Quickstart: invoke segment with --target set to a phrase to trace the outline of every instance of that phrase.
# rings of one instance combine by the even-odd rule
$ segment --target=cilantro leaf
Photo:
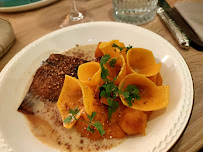
[[[114,68],[117,61],[114,57],[109,63],[110,67]]]
[[[94,130],[89,126],[88,125],[87,131],[92,131],[90,132],[94,133]]]
[[[117,98],[120,92],[121,94],[122,90],[121,89],[117,89],[119,88],[112,82],[107,82],[103,84],[100,88],[101,92],[100,93],[100,97],[104,97],[107,98],[108,108],[108,119],[110,120],[113,113],[114,112],[116,111],[119,106],[119,104],[116,100],[115,102],[115,98]]]
[[[79,111],[77,105],[75,109],[69,109],[69,113],[72,114],[72,117],[75,118],[76,121],[78,119],[74,116],[79,113]]]
[[[73,117],[76,121],[77,120],[75,116],[75,115],[79,113],[78,107],[74,108],[76,109],[69,109],[69,113],[72,114],[63,120],[63,123],[70,123],[72,120]]]
[[[92,115],[91,116],[87,114],[87,115],[89,119],[91,123],[92,121],[96,115],[96,112],[92,112]]]
[[[128,47],[120,47],[117,45],[113,43],[112,47],[116,47],[121,51],[124,49],[122,48],[126,48],[126,52],[133,47],[129,45]]]
[[[122,94],[126,99],[127,102],[129,106],[132,106],[132,101],[134,104],[135,99],[138,100],[140,100],[139,89],[134,85],[128,85],[125,91],[122,92]]]
[[[112,81],[114,82],[117,78],[117,77],[116,75]]]
[[[129,45],[129,46],[125,48],[127,48],[126,52],[133,47]]]
[[[104,131],[103,127],[99,121],[96,121],[93,125],[99,132],[103,137],[103,134],[105,134],[105,129]]]
[[[108,111],[108,119],[111,120],[111,117],[114,112],[118,109],[119,105],[119,103],[117,101],[113,100],[110,98],[109,99],[108,97],[107,102],[109,106]]]
[[[107,81],[107,76],[109,76],[109,72],[108,69],[105,69],[102,64],[101,69],[102,69],[101,74],[101,78],[105,81]]]
[[[107,61],[111,58],[110,55],[111,54],[106,54],[103,56],[102,57],[100,60],[100,64],[102,64],[102,65],[106,63],[107,63]]]
[[[103,84],[100,88],[101,92],[100,93],[100,97],[106,97],[107,98],[112,97],[114,97],[112,98],[117,97],[117,93],[118,87],[112,82],[107,82]]]
[[[70,123],[74,117],[75,119],[76,120],[81,121],[87,123],[89,125],[87,129],[87,131],[92,131],[90,132],[94,133],[94,129],[93,129],[89,126],[94,126],[99,132],[103,137],[103,134],[105,134],[105,131],[102,129],[103,127],[99,121],[98,121],[93,124],[92,122],[95,116],[96,116],[96,112],[92,112],[91,116],[87,114],[88,118],[89,118],[90,122],[83,120],[78,119],[75,117],[76,116],[74,115],[79,113],[78,107],[77,107],[73,109],[69,109],[69,112],[71,115],[64,119],[63,122],[64,123]]]
[[[114,43],[113,42],[112,47],[117,47],[121,52],[123,48],[124,47],[120,47]]]
[[[106,91],[102,90],[100,93],[100,97],[106,97]]]
[[[69,109],[69,113],[73,115],[80,113],[79,112],[78,107],[77,107],[73,109]]]
[[[134,103],[134,101],[130,95],[127,99],[126,97],[127,104],[128,102],[129,107],[132,106],[132,100]]]
[[[70,123],[72,119],[72,116],[69,116],[63,120],[63,123]]]
[[[128,98],[130,94],[128,93],[130,92],[123,92],[122,95],[126,98]]]

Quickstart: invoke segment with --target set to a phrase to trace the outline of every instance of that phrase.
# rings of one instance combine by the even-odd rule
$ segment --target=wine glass
[[[83,14],[82,12],[78,11],[75,0],[70,0],[72,1],[72,5],[70,14],[67,15],[65,19],[60,26],[61,28],[71,25],[80,23],[92,21],[92,17],[91,19],[90,17]]]

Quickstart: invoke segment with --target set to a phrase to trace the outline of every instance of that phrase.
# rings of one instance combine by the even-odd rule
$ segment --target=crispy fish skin
[[[40,100],[44,102],[57,102],[59,96],[62,88],[65,77],[65,75],[69,75],[77,78],[77,74],[78,66],[82,64],[87,62],[88,61],[79,58],[68,56],[67,56],[60,54],[51,54],[50,56],[35,73],[33,80],[28,92],[25,97],[23,101],[18,109],[18,111],[30,114],[34,114],[32,107],[35,101],[35,100],[31,99],[34,98]]]

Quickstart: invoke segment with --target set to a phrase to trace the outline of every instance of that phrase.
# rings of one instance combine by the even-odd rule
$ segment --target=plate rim
[[[178,60],[182,65],[185,69],[180,69],[185,72],[186,72],[188,79],[190,82],[190,89],[186,91],[187,93],[190,92],[190,93],[188,104],[185,111],[187,112],[182,120],[184,120],[181,124],[179,128],[175,127],[176,125],[181,123],[175,122],[174,127],[170,130],[170,134],[167,134],[163,140],[157,145],[154,147],[153,152],[158,151],[166,151],[173,147],[179,139],[185,128],[186,128],[190,118],[194,101],[194,86],[192,78],[191,73],[187,64],[182,55],[178,52],[176,48],[166,40],[159,35],[147,29],[145,29],[141,27],[130,24],[116,22],[108,21],[100,21],[96,22],[91,22],[74,25],[61,29],[54,31],[43,36],[39,38],[25,47],[12,58],[6,65],[2,70],[0,73],[0,81],[1,82],[4,76],[9,69],[10,66],[22,55],[28,51],[29,51],[29,48],[33,47],[33,46],[41,41],[50,37],[56,35],[61,32],[76,29],[74,28],[79,28],[91,25],[101,25],[101,24],[113,26],[111,25],[113,24],[117,26],[121,26],[126,28],[129,27],[135,27],[139,29],[139,30],[143,30],[149,32],[155,37],[167,44],[170,49],[174,55],[178,57],[181,60]],[[174,130],[175,128],[175,134],[171,135],[172,133],[172,129]],[[183,111],[183,107],[181,111],[179,114]],[[184,99],[184,103],[185,101],[187,99]],[[0,83],[0,87],[1,87],[1,83]],[[179,117],[181,116],[183,115],[179,115]]]

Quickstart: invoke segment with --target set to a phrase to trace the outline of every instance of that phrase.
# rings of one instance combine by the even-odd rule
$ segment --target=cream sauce
[[[71,151],[71,152],[78,151],[90,151],[88,152],[97,151],[104,151],[116,146],[120,144],[124,139],[105,139],[97,141],[92,141],[88,139],[85,137],[81,137],[81,135],[77,132],[75,128],[69,129],[64,128],[62,122],[61,117],[57,108],[56,103],[48,102],[43,102],[39,100],[34,99],[31,95],[27,94],[27,95],[31,100],[35,100],[32,108],[34,109],[34,115],[31,115],[25,114],[26,118],[28,119],[31,130],[36,137],[45,144],[49,146],[59,150],[62,152]],[[88,45],[84,46],[78,46],[74,48],[62,53],[62,54],[71,56],[78,57],[88,60],[94,60],[94,53],[96,49],[97,45]]]

